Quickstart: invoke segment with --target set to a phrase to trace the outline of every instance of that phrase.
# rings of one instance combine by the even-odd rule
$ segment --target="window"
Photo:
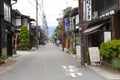
[[[118,5],[118,0],[99,0],[99,5],[101,6],[99,6],[101,11],[103,11],[112,7],[115,8],[112,6]]]
[[[17,26],[21,26],[21,19],[16,19],[16,24]]]
[[[5,3],[4,4],[4,20],[9,21],[7,22],[11,22],[11,10],[10,6]]]

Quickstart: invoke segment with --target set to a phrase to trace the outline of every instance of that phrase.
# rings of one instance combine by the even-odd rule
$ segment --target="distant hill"
[[[48,37],[51,38],[54,32],[54,30],[57,28],[54,26],[48,26]],[[39,24],[38,29],[43,29],[43,27],[44,26],[40,25]],[[32,24],[32,26],[37,26],[34,24]]]
[[[51,38],[53,34],[55,29],[57,28],[53,26],[49,26],[48,29],[48,37]]]

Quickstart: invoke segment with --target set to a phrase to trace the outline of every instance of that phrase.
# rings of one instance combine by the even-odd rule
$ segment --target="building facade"
[[[106,42],[107,40],[116,39],[120,39],[119,31],[120,27],[119,29],[120,22],[119,24],[120,20],[119,13],[120,12],[119,8],[120,8],[119,4],[119,0],[99,0],[95,1],[97,0],[92,0],[92,17],[93,15],[92,19],[87,28],[84,32],[84,33],[86,40],[86,46],[89,47],[99,47],[102,42]]]
[[[11,14],[12,6],[11,2],[12,0],[0,0],[0,40],[1,38],[0,43],[0,55],[5,55],[9,57],[10,56],[12,56],[12,40],[13,30],[11,29],[13,29],[11,21],[12,21],[12,17],[11,19],[12,15]],[[17,2],[17,0],[15,0],[13,1]]]
[[[29,17],[31,16],[27,16],[20,13],[20,11],[13,9],[12,12],[12,23],[15,28],[15,31],[13,37],[13,46],[15,50],[19,49],[20,45],[19,44],[19,34],[21,30],[22,25],[23,26],[27,26],[28,31],[29,29],[30,36],[34,36],[36,35],[32,35],[31,32],[32,27],[31,24],[32,24],[31,21],[36,21],[33,19]],[[30,40],[31,42],[31,39]],[[31,43],[30,42],[30,44],[31,44]]]

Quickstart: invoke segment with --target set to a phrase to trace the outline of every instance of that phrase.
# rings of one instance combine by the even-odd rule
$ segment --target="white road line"
[[[73,77],[78,77],[74,74],[76,73],[71,73],[69,74]]]
[[[69,69],[70,72],[75,72],[74,69]]]
[[[65,70],[67,67],[63,65],[62,66]]]
[[[68,76],[75,77],[73,78],[80,76],[84,75],[83,74],[79,72],[77,68],[74,66],[70,66],[72,65],[68,66],[62,65],[63,70],[65,71],[65,75]]]
[[[74,68],[76,66],[71,66],[70,64],[69,68]]]
[[[82,76],[82,73],[77,73],[78,76]]]

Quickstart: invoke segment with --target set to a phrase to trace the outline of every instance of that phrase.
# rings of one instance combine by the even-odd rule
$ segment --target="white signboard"
[[[107,40],[111,40],[111,32],[104,32],[104,42],[109,41]]]
[[[76,47],[76,54],[77,58],[81,58],[81,47],[82,46],[78,45]]]
[[[79,15],[76,15],[76,21],[75,21],[77,25],[79,22]]]
[[[89,51],[90,59],[91,62],[100,62],[100,56],[98,47],[89,47]]]

